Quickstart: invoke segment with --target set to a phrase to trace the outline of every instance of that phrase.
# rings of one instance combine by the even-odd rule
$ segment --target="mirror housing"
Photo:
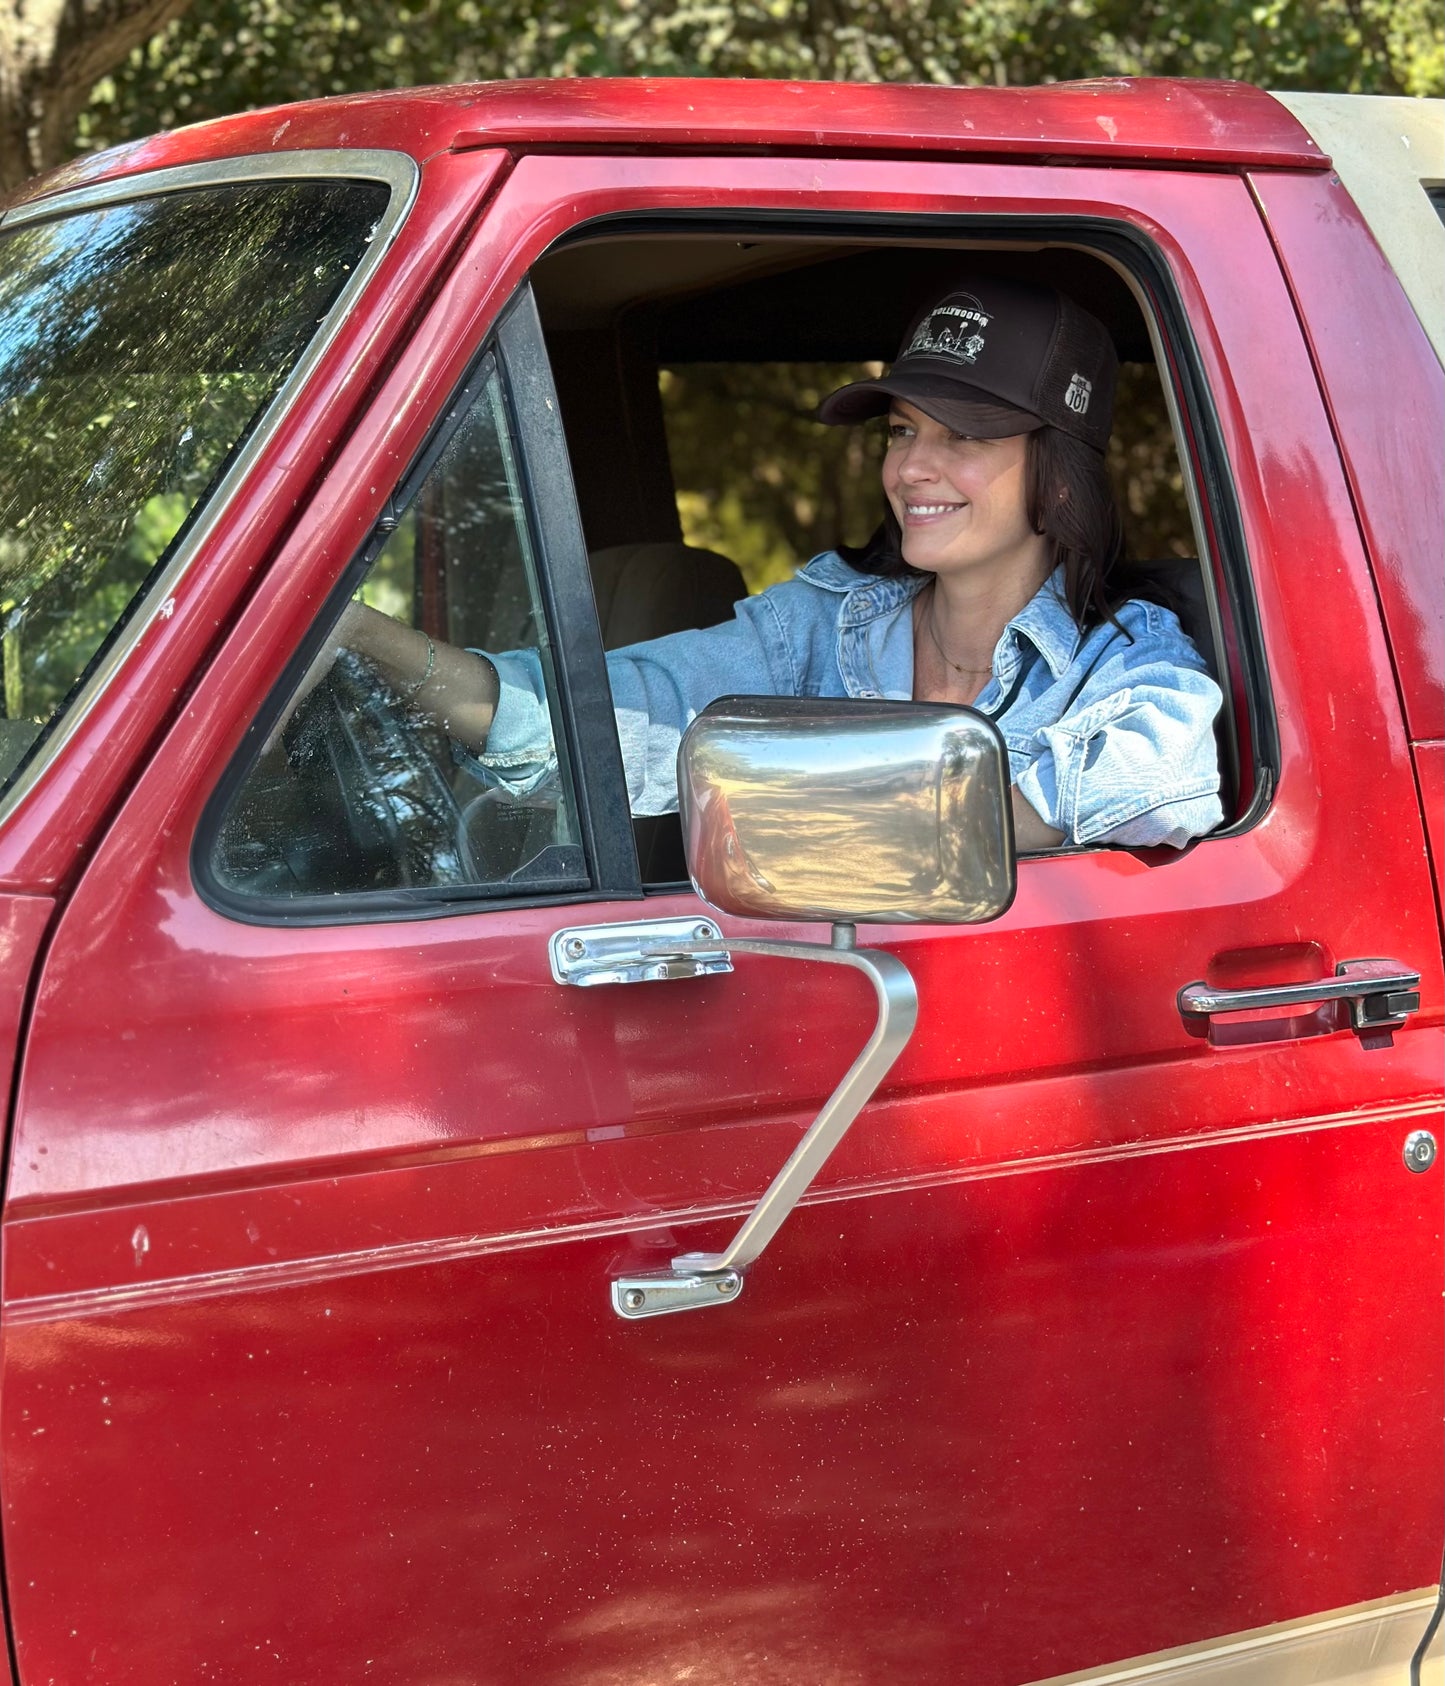
[[[868,700],[728,697],[710,704],[685,731],[679,750],[679,806],[691,879],[700,896],[723,912],[751,918],[858,923],[974,923],[995,919],[1011,905],[1016,881],[1008,755],[997,728],[984,716],[965,706]]]

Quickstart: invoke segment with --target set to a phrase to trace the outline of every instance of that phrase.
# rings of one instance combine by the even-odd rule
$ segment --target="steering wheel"
[[[377,889],[476,883],[478,875],[464,815],[453,788],[456,767],[447,736],[434,718],[413,706],[370,662],[352,650],[342,649],[327,674],[302,703],[282,733],[288,764],[302,778],[317,807],[329,808],[346,860],[345,885],[327,883],[325,889]]]
[[[249,774],[225,818],[214,863],[222,879],[252,894],[318,895],[477,883],[485,879],[478,866],[467,817],[452,787],[457,770],[448,737],[433,718],[417,709],[362,656],[344,648]]]

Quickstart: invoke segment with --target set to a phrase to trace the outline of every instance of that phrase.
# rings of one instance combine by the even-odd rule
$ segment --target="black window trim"
[[[428,919],[528,907],[642,898],[620,747],[612,720],[606,668],[582,529],[572,487],[570,461],[531,285],[524,282],[505,306],[356,555],[347,566],[255,717],[205,806],[191,849],[191,873],[198,895],[214,910],[239,922],[267,926],[336,926]],[[339,616],[495,370],[505,407],[557,684],[557,704],[587,879],[570,884],[544,883],[501,894],[484,886],[451,885],[270,898],[223,885],[211,866],[225,817],[293,694]]]
[[[555,654],[560,702],[584,846],[599,895],[621,899],[642,897],[622,756],[612,715],[611,693],[581,519],[573,489],[570,458],[535,300],[529,283],[524,282],[503,313],[496,333],[503,389],[513,429],[524,502],[533,531],[540,590]]]

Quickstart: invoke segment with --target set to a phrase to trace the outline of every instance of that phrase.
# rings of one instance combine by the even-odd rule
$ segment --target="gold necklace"
[[[934,622],[935,586],[929,586],[930,595],[926,621],[931,641],[940,657],[953,671],[966,676],[992,675],[992,667],[978,668],[968,668],[954,662],[948,657],[939,640]]]

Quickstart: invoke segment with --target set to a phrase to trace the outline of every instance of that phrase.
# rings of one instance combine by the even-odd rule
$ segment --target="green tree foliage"
[[[878,474],[883,444],[882,429],[819,428],[814,414],[828,392],[863,372],[850,366],[813,364],[696,364],[664,371],[662,393],[669,449],[683,524],[689,543],[724,553],[737,562],[753,592],[790,575],[799,560],[835,543],[862,544],[875,526],[881,513]]]
[[[434,82],[546,75],[705,75],[1010,84],[1121,74],[1234,77],[1276,87],[1422,95],[1445,93],[1445,32],[1435,0],[1021,0],[977,0],[971,4],[910,0],[598,0],[553,4],[519,0],[193,0],[192,6],[100,84],[82,123],[82,144],[106,144],[177,123],[300,98]]]
[[[1445,35],[1435,0],[924,0],[307,0],[146,0],[160,17],[184,9],[98,82],[74,132],[77,147],[95,148],[187,122],[304,98],[420,84],[531,76],[658,75],[758,76],[1007,85],[1116,74],[1234,77],[1276,87],[1416,94],[1445,93]],[[838,540],[858,541],[877,517],[876,440],[855,430],[823,432],[806,419],[817,396],[855,371],[829,368],[691,366],[670,371],[664,386],[670,448],[688,538],[735,556],[756,588],[788,571],[797,557]],[[1136,555],[1177,552],[1188,526],[1167,426],[1156,405],[1128,402],[1127,380],[1155,378],[1148,370],[1127,372],[1111,464],[1123,488]],[[137,15],[143,0],[85,0],[95,16]],[[18,34],[5,20],[25,11],[22,0],[0,0],[0,49]]]
[[[79,114],[87,105],[97,81],[184,10],[190,0],[0,0],[0,193],[7,193],[30,175],[62,161],[71,152]]]

